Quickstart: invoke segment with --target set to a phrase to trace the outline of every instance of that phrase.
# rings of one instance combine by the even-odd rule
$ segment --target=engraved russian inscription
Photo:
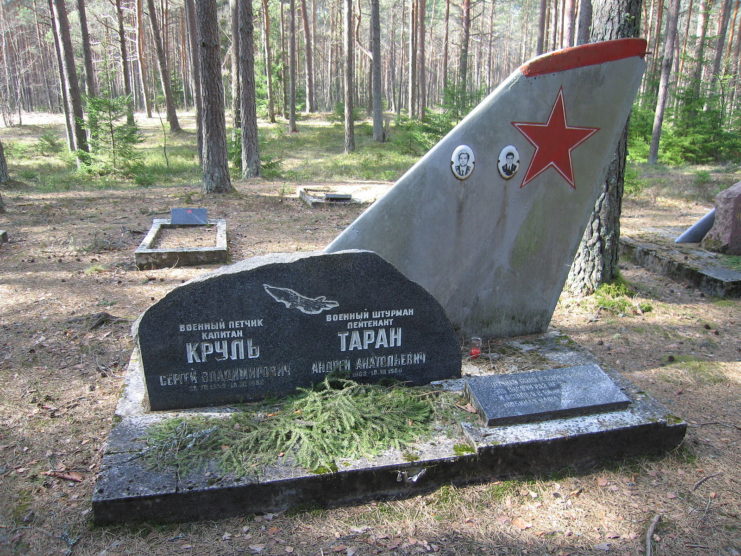
[[[135,325],[151,409],[167,409],[256,400],[268,396],[282,396],[322,380],[331,372],[356,380],[370,382],[391,378],[412,384],[421,384],[460,375],[460,351],[452,327],[438,303],[417,284],[408,280],[385,261],[371,252],[348,252],[329,255],[277,255],[245,261],[180,286],[148,310]]]

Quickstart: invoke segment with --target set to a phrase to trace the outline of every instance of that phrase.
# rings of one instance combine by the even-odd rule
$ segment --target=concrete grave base
[[[719,297],[741,297],[741,271],[722,266],[718,261],[719,255],[704,250],[697,244],[669,244],[657,235],[655,241],[643,240],[622,236],[620,240],[620,254],[641,266],[697,288],[708,295]]]
[[[462,484],[567,470],[585,470],[600,464],[632,456],[660,454],[679,446],[686,431],[686,424],[614,371],[606,370],[609,376],[632,401],[628,409],[514,425],[488,427],[480,424],[464,423],[439,431],[431,438],[409,449],[420,458],[410,463],[401,451],[390,450],[372,459],[341,462],[337,473],[317,474],[286,464],[278,464],[262,469],[258,475],[240,478],[224,475],[214,464],[199,472],[184,472],[174,468],[156,472],[146,467],[142,457],[145,447],[144,436],[148,427],[162,419],[187,415],[222,415],[235,410],[227,407],[175,412],[144,413],[143,408],[143,378],[136,351],[130,363],[125,392],[117,410],[119,421],[110,434],[93,496],[93,518],[96,525],[136,521],[166,522],[217,518],[235,515],[358,503],[369,500],[407,497],[431,491],[445,484]],[[565,337],[551,331],[544,335],[513,340],[506,346],[527,358],[531,356],[544,363],[544,368],[594,364],[594,357]],[[436,382],[440,388],[462,392],[464,379]],[[483,376],[480,368],[467,364],[463,372]],[[470,446],[469,454],[460,446]]]
[[[135,252],[135,264],[141,270],[145,269],[164,268],[178,266],[194,266],[204,264],[219,264],[227,262],[226,221],[223,219],[209,219],[207,224],[215,226],[215,238],[213,247],[186,247],[174,249],[152,248],[163,229],[181,227],[171,224],[171,219],[153,219],[153,225]],[[186,227],[194,227],[190,225]]]
[[[305,202],[309,207],[313,207],[323,205],[333,205],[358,204],[361,202],[353,197],[351,193],[337,193],[332,191],[328,188],[312,189],[304,187],[299,187],[298,192],[299,198]]]

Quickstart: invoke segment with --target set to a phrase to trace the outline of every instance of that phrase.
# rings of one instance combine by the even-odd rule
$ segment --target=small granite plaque
[[[171,224],[174,225],[184,226],[193,225],[204,225],[208,224],[207,209],[203,208],[171,208]]]
[[[374,252],[348,251],[334,254],[295,254],[273,255],[251,258],[180,286],[149,308],[135,324],[133,332],[138,341],[150,405],[153,410],[194,407],[256,400],[269,396],[283,396],[322,380],[333,370],[359,382],[376,382],[387,377],[419,386],[434,380],[460,376],[461,360],[459,344],[450,323],[438,302],[419,285],[412,282]]]
[[[567,416],[613,411],[626,408],[631,401],[597,364],[579,366],[511,374],[470,377],[466,379],[466,393],[487,426],[523,423]]]

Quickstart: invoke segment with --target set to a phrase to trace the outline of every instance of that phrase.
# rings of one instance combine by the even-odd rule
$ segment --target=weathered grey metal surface
[[[390,191],[367,210],[325,249],[330,252],[352,248],[374,250],[439,300],[455,326],[470,335],[507,336],[545,331],[549,322],[617,142],[625,123],[645,65],[640,55],[527,77],[517,70],[402,177]],[[573,170],[573,184],[552,164],[531,180],[525,178],[536,148],[515,124],[546,124],[555,113],[561,91],[566,128],[599,128],[569,152]],[[469,145],[475,156],[475,166],[465,179],[458,179],[451,170],[451,155],[459,145]],[[521,159],[518,173],[510,179],[503,178],[498,167],[500,154],[508,146],[515,146]],[[554,134],[553,143],[559,143],[562,134]]]

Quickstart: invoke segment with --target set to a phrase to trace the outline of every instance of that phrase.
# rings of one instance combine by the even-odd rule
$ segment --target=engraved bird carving
[[[339,302],[332,300],[327,300],[325,295],[314,298],[306,297],[291,289],[272,286],[267,284],[263,284],[264,289],[272,298],[288,307],[286,308],[296,309],[306,314],[318,314],[322,312],[339,306]]]

